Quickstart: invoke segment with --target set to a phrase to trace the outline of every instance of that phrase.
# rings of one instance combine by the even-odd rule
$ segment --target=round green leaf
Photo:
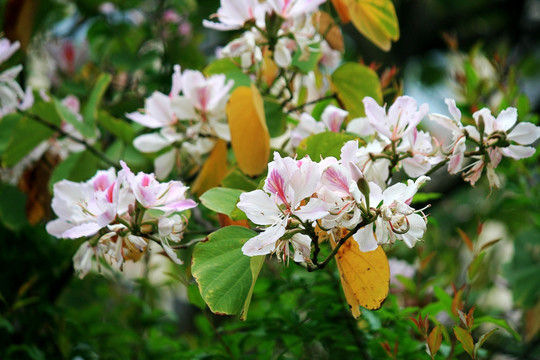
[[[324,132],[313,135],[306,138],[300,143],[296,150],[299,159],[300,158],[309,155],[311,159],[318,161],[322,155],[322,157],[327,157],[332,156],[339,159],[341,154],[341,149],[346,142],[352,140],[359,140],[361,143],[363,140],[352,134],[328,132]]]
[[[362,100],[367,96],[372,97],[377,103],[381,104],[383,99],[381,87],[378,75],[370,68],[364,65],[349,62],[342,65],[332,74],[332,82],[335,88],[338,97],[343,103],[349,113],[349,118],[363,117],[365,114],[364,106]]]
[[[213,313],[233,315],[241,313],[244,308],[244,304],[249,303],[252,285],[256,279],[252,274],[251,262],[252,258],[243,254],[241,248],[247,240],[258,234],[252,230],[238,226],[228,226],[209,235],[208,241],[197,244],[193,252],[192,273],[197,282],[202,297]]]

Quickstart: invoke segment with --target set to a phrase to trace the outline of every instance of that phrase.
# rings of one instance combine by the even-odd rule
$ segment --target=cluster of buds
[[[172,86],[169,95],[156,91],[146,100],[144,112],[135,112],[127,114],[128,118],[144,126],[159,131],[138,136],[134,141],[134,146],[143,153],[159,153],[154,162],[157,179],[165,179],[179,162],[181,152],[188,154],[199,163],[203,155],[211,151],[217,138],[230,141],[230,133],[225,115],[225,107],[233,84],[232,80],[226,81],[225,75],[216,75],[206,78],[201,72],[193,70],[186,70],[180,73],[180,67],[176,64],[172,78]]]
[[[154,174],[139,173],[136,175],[121,161],[122,168],[117,175],[114,169],[98,171],[94,177],[83,183],[79,183],[63,180],[55,184],[52,208],[59,218],[48,223],[46,228],[49,233],[57,237],[70,239],[89,238],[81,246],[74,257],[74,266],[80,277],[84,277],[91,268],[93,258],[103,257],[114,267],[121,269],[123,264],[127,260],[137,261],[148,248],[148,241],[152,240],[160,244],[169,257],[176,263],[181,263],[168,241],[179,242],[182,238],[183,232],[187,224],[187,217],[180,212],[197,206],[194,201],[186,198],[187,187],[179,181],[170,181],[162,184],[156,180]]]

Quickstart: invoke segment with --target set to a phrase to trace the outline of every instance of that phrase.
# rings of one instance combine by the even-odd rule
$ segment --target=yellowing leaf
[[[428,348],[430,356],[431,356],[433,360],[440,347],[442,342],[442,332],[441,325],[439,324],[432,330],[427,339]]]
[[[278,67],[272,58],[272,53],[268,50],[264,51],[262,66],[262,72],[263,78],[268,86],[271,86],[275,79],[278,73],[279,69]]]
[[[199,196],[209,189],[218,186],[227,173],[227,145],[225,141],[221,139],[218,139],[213,149],[203,166],[192,187],[192,192]]]
[[[474,359],[476,357],[473,355],[474,351],[474,344],[473,339],[470,333],[466,330],[460,327],[456,326],[454,328],[454,333],[457,339],[462,345],[464,350]]]
[[[376,250],[369,252],[361,252],[356,241],[349,239],[338,251],[336,255],[336,259],[343,289],[347,301],[350,307],[353,317],[357,318],[360,314],[359,306],[369,309],[375,310],[380,308],[388,295],[389,289],[390,272],[387,258],[385,253],[380,246]],[[331,238],[330,240],[332,247],[336,247],[336,242]]]
[[[332,0],[333,4],[344,23],[351,21],[359,31],[373,43],[384,51],[388,51],[391,46],[391,41],[397,41],[400,35],[398,22],[394,6],[391,0]]]
[[[239,168],[246,174],[252,176],[257,175],[263,172],[267,165],[270,152],[270,138],[265,119],[263,100],[258,90],[253,85],[250,87],[238,87],[231,95],[226,109],[231,135],[231,142],[232,148],[238,162]]]
[[[334,21],[332,17],[327,12],[319,11],[314,13],[312,19],[313,23],[317,30],[323,37],[333,49],[343,52],[344,50],[344,41],[343,36],[340,29]]]

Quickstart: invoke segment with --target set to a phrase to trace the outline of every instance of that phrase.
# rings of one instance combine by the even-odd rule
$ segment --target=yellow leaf
[[[359,306],[373,310],[379,309],[388,295],[389,289],[390,272],[387,258],[385,253],[380,246],[376,250],[369,252],[361,252],[356,241],[349,239],[345,243],[339,250],[336,255],[336,259],[343,289],[346,299],[350,307],[353,317],[357,318],[360,314]],[[331,247],[336,247],[336,241],[330,236]]]
[[[344,50],[344,41],[343,36],[339,27],[334,21],[332,17],[327,12],[319,11],[314,13],[312,19],[313,24],[317,30],[323,37],[328,43],[330,47],[341,52],[345,51]]]
[[[221,139],[218,139],[212,151],[204,163],[200,172],[191,188],[192,192],[199,196],[211,188],[218,186],[226,175],[228,170],[227,167],[227,145],[225,141]]]
[[[240,169],[246,174],[252,176],[260,174],[266,169],[270,152],[270,138],[268,129],[266,123],[262,97],[254,85],[250,87],[241,86],[235,89],[230,98],[226,109],[231,135],[231,144]]]
[[[268,86],[272,85],[279,71],[279,69],[272,58],[272,53],[267,48],[264,52],[262,66],[262,72],[263,78]]]
[[[397,41],[400,35],[398,21],[393,4],[391,0],[332,0],[333,4],[344,23],[351,21],[359,31],[373,43],[384,51],[388,51],[391,46],[391,41]]]

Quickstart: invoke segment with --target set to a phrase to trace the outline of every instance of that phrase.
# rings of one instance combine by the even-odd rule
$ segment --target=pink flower
[[[461,122],[461,113],[453,99],[445,99],[445,103],[447,104],[449,112],[453,118],[438,114],[430,114],[429,119],[434,121],[452,131],[452,142],[445,151],[451,153],[449,160],[448,168],[449,174],[455,174],[461,171],[464,158],[464,154],[466,150],[466,133],[472,138],[478,141],[480,136],[476,128],[472,126],[463,126]]]
[[[431,179],[425,176],[421,176],[414,182],[408,179],[408,184],[398,183],[382,191],[380,187],[374,183],[370,183],[370,206],[377,206],[377,212],[378,216],[375,222],[364,227],[354,234],[353,237],[358,243],[361,251],[371,251],[376,249],[379,244],[392,244],[397,240],[402,240],[407,246],[412,248],[419,239],[422,238],[426,228],[426,219],[417,213],[423,214],[421,210],[416,210],[410,206],[413,197],[418,190],[419,186]]]
[[[172,125],[176,123],[177,119],[172,109],[170,97],[162,93],[155,91],[150,97],[145,100],[145,113],[133,112],[125,115],[126,117],[136,122],[149,128],[159,128]]]
[[[46,229],[52,235],[64,238],[76,238],[90,236],[95,234],[102,228],[113,222],[117,215],[118,198],[122,174],[117,180],[114,168],[107,171],[100,171],[91,179],[83,183],[77,183],[66,180],[62,180],[54,185],[54,196],[52,202],[52,209],[60,218],[48,223]]]
[[[520,159],[530,157],[535,153],[536,149],[531,146],[522,146],[531,144],[540,138],[540,127],[528,122],[523,122],[516,125],[517,119],[517,108],[510,107],[500,112],[496,119],[488,108],[484,108],[474,113],[473,116],[478,126],[482,117],[484,124],[484,132],[486,141],[488,146],[493,145],[498,141],[496,137],[489,139],[491,135],[496,135],[496,133],[502,133],[510,143],[508,146],[500,147],[494,147],[491,151],[490,157],[493,167],[497,167],[503,155],[515,159]]]
[[[419,109],[414,98],[407,96],[399,96],[389,109],[387,114],[384,107],[379,106],[373,98],[365,97],[363,101],[365,107],[365,111],[371,125],[383,135],[392,141],[396,141],[400,139],[405,135],[415,129],[416,127],[427,113],[429,109],[427,104],[422,104]]]
[[[5,38],[1,38],[0,41],[0,64],[2,63],[12,56],[20,47],[20,42],[16,41],[12,43],[7,39]]]
[[[242,28],[246,22],[253,21],[260,27],[264,27],[264,17],[267,11],[267,7],[265,3],[257,0],[221,0],[221,5],[216,14],[212,15],[212,17],[217,18],[220,22],[214,22],[206,20],[203,20],[203,25],[208,28],[223,31],[233,30]]]
[[[135,176],[125,162],[121,161],[122,168],[125,172],[126,180],[130,187],[137,201],[146,209],[156,209],[164,211],[166,213],[178,212],[192,208],[197,205],[193,200],[185,198],[185,194],[188,188],[179,181],[171,181],[167,183],[161,183],[156,180],[154,174],[147,174],[140,172]]]
[[[278,258],[287,259],[290,255],[289,244],[294,248],[294,261],[302,261],[310,255],[310,238],[306,235],[300,233],[301,225],[297,224],[296,231],[290,238],[282,239],[289,228],[289,222],[306,221],[313,221],[328,215],[327,206],[323,201],[311,197],[317,189],[321,175],[320,167],[308,157],[298,160],[287,157],[282,159],[277,151],[274,155],[274,161],[269,164],[269,171],[263,190],[257,190],[242,194],[237,206],[256,224],[269,226],[263,232],[247,241],[242,248],[243,253],[248,256],[252,256],[276,253]],[[303,202],[308,199],[307,203]]]
[[[267,0],[269,6],[280,16],[286,19],[297,17],[302,15],[311,13],[317,10],[320,4],[326,2],[326,0]]]

